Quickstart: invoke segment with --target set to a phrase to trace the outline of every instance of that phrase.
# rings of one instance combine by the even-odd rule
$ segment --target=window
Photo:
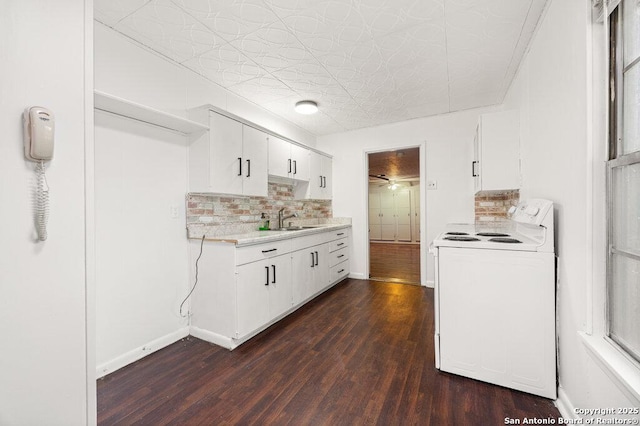
[[[608,336],[631,356],[640,362],[640,134],[640,2],[636,0],[622,0],[609,17],[610,60],[609,121],[609,159],[607,163],[608,188],[607,192],[608,218],[607,302]]]

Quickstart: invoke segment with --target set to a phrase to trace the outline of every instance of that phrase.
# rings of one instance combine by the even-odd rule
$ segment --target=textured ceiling
[[[95,0],[95,18],[99,21],[237,94],[318,135],[337,132],[500,103],[519,65],[544,6],[546,0]],[[303,116],[292,111],[295,102],[307,99],[318,101],[320,112],[312,116]]]
[[[382,175],[384,178],[396,181],[409,181],[419,179],[419,148],[412,148],[398,150],[373,153],[368,155],[369,181],[373,183],[384,183],[383,180],[372,177]]]

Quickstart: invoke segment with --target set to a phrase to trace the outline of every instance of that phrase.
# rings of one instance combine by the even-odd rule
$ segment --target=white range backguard
[[[436,367],[445,371],[553,399],[557,397],[556,372],[555,286],[555,256],[553,248],[553,208],[550,202],[543,200],[528,200],[520,203],[517,210],[513,212],[511,223],[489,232],[502,232],[523,242],[515,244],[492,242],[486,237],[477,236],[478,241],[458,241],[444,240],[445,232],[434,241],[432,250],[436,257],[435,284],[435,337]],[[470,225],[450,225],[447,232],[466,233],[473,237],[479,232],[488,232],[486,227],[480,228]]]

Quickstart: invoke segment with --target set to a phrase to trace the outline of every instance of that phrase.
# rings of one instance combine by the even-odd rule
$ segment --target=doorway
[[[369,279],[417,285],[421,285],[421,252],[420,231],[421,225],[420,202],[420,148],[416,147],[368,153],[368,185]]]

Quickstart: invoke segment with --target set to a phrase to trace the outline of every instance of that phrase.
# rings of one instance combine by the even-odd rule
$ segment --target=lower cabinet
[[[289,255],[281,255],[276,257],[239,266],[237,270],[237,278],[236,282],[237,296],[237,337],[244,337],[270,320],[282,314],[292,307],[291,260]]]
[[[239,246],[226,242],[205,241],[200,255],[201,240],[190,240],[192,267],[192,283],[196,281],[195,259],[201,257],[198,266],[197,284],[192,296],[190,333],[194,336],[230,349],[234,348],[349,275],[349,228],[342,228],[268,243]]]

